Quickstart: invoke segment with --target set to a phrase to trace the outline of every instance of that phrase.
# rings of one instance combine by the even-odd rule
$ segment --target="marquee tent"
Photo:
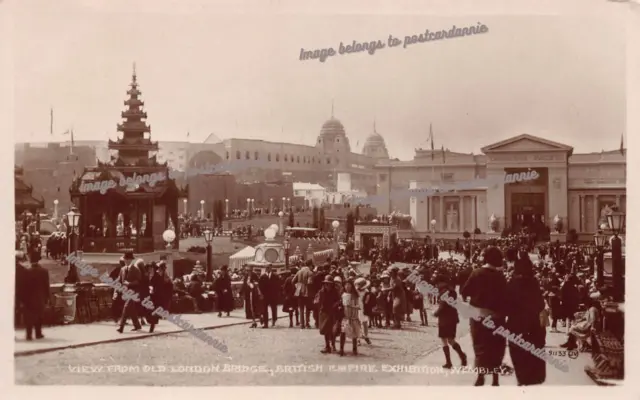
[[[232,255],[229,259],[229,264],[230,269],[239,268],[243,266],[248,262],[253,260],[255,256],[255,248],[251,247],[252,246],[248,246],[243,249]]]

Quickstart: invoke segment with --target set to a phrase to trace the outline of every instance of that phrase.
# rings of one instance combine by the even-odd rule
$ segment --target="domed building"
[[[367,138],[363,148],[363,155],[374,158],[379,159],[389,159],[389,155],[384,139],[380,134],[376,132],[374,124],[374,132]]]

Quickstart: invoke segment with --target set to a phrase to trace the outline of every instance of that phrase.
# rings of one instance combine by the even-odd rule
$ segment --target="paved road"
[[[348,353],[343,357],[334,354],[326,355],[319,353],[324,345],[323,338],[317,330],[304,330],[288,327],[288,320],[280,319],[275,329],[250,329],[247,325],[222,328],[206,332],[226,341],[231,359],[188,333],[148,338],[140,340],[100,345],[15,358],[16,384],[52,385],[57,384],[95,385],[182,385],[201,386],[224,385],[327,385],[331,384],[354,385],[389,385],[398,380],[399,374],[387,371],[386,364],[410,365],[433,350],[438,342],[436,326],[423,327],[414,321],[401,331],[378,329],[371,333],[372,345],[362,344],[357,357],[350,355],[351,345],[344,346]],[[261,368],[260,372],[230,372],[232,367]],[[164,372],[144,372],[143,365],[165,368]],[[372,367],[376,372],[348,372],[350,366],[366,370]],[[292,366],[307,366],[318,372],[295,370]],[[219,365],[220,372],[203,372],[212,366]],[[141,368],[139,372],[125,371],[126,366]],[[114,369],[120,365],[120,373]],[[189,370],[184,367],[200,367]],[[229,372],[224,372],[226,363]],[[347,371],[336,371],[342,367]]]

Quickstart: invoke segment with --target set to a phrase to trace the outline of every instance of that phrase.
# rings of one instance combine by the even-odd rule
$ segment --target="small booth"
[[[273,226],[265,230],[265,242],[255,246],[255,253],[252,261],[249,261],[245,264],[263,270],[269,265],[273,268],[274,272],[278,272],[284,270],[286,265],[285,258],[285,252],[283,244],[275,241],[274,239],[278,231]]]
[[[356,223],[354,227],[355,246],[355,250],[358,251],[362,248],[370,248],[379,245],[388,248],[397,242],[397,226],[387,223],[382,223],[374,221],[371,222]]]
[[[242,267],[246,264],[254,259],[255,253],[255,248],[251,246],[248,246],[229,257],[229,266],[231,270],[238,269]]]

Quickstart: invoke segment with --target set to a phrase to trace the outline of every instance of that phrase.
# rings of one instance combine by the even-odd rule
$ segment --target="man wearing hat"
[[[318,293],[318,302],[317,306],[319,310],[319,333],[324,336],[325,342],[325,347],[321,352],[325,354],[332,352],[332,348],[335,352],[335,343],[334,326],[339,317],[336,311],[336,307],[340,302],[340,295],[336,288],[334,281],[331,275],[326,275],[323,281],[323,287]]]
[[[125,252],[123,257],[125,265],[121,270],[119,280],[124,287],[136,293],[143,273],[134,264],[134,256],[132,251]],[[131,331],[137,331],[141,329],[141,325],[138,319],[138,305],[133,299],[128,298],[124,301],[124,305],[117,332],[122,333],[127,319],[131,317],[134,327]]]
[[[115,323],[119,322],[122,312],[123,306],[123,302],[119,292],[113,289],[112,304],[111,309],[112,317]],[[109,273],[109,277],[115,282],[118,278],[123,267],[124,267],[125,263],[124,257],[121,257],[119,261],[119,265],[113,270]]]
[[[26,270],[25,279],[25,287],[29,289],[24,298],[26,330],[26,340],[32,340],[32,334],[34,327],[36,339],[40,339],[44,337],[42,333],[42,323],[45,305],[50,302],[50,291],[49,272],[38,263],[40,259],[40,255],[39,251],[33,251],[30,256],[31,267]],[[69,267],[74,269],[77,268],[73,265]]]

